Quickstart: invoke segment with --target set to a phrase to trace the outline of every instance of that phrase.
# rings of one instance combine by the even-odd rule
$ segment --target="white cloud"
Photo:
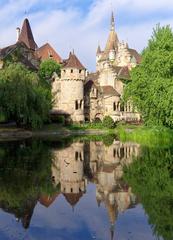
[[[48,1],[52,3],[57,4],[57,8],[47,10],[48,5],[46,0],[11,0],[1,7],[0,14],[0,48],[15,42],[16,38],[15,29],[23,21],[25,9],[30,11],[29,17],[35,38],[36,42],[41,45],[48,41],[53,45],[63,58],[67,58],[68,52],[74,48],[76,53],[86,67],[93,70],[95,66],[95,54],[98,42],[104,47],[109,30],[111,6],[109,0],[94,0],[87,13],[83,14],[78,5],[73,5],[71,0],[68,8],[60,8],[62,0],[54,0]],[[144,0],[112,0],[112,7],[117,14],[117,22],[121,23],[116,26],[119,37],[122,40],[128,41],[131,47],[141,50],[146,46],[148,39],[152,32],[152,28],[159,22],[162,24],[173,24],[173,18],[167,19],[163,18],[165,12],[169,9],[169,11],[173,10],[173,1],[169,0]],[[138,21],[134,23],[134,17],[138,17]],[[37,9],[37,11],[32,11],[28,9]],[[65,0],[66,6],[69,1]],[[154,18],[150,19],[153,13]],[[150,18],[146,18],[150,13]],[[43,7],[39,9],[38,5]],[[43,6],[47,9],[45,12]]]

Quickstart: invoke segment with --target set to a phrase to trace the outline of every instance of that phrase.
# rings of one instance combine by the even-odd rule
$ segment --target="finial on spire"
[[[112,10],[111,21],[111,30],[115,30],[115,20],[113,11]]]

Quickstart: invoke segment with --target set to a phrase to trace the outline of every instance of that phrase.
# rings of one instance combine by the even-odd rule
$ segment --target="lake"
[[[114,240],[169,240],[173,239],[173,147],[157,146],[151,148],[128,142],[122,143],[116,137],[112,136],[100,140],[97,138],[90,140],[82,138],[71,138],[49,141],[36,139],[30,140],[0,143],[0,240],[77,240]]]

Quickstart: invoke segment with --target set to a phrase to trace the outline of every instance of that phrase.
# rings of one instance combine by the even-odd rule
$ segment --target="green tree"
[[[6,116],[7,120],[14,120],[18,125],[23,124],[33,128],[41,127],[43,123],[49,119],[49,113],[51,106],[51,95],[50,90],[42,86],[36,73],[32,73],[21,64],[11,64],[0,71],[0,109],[2,114]]]
[[[142,54],[142,61],[140,65],[133,69],[131,73],[131,77],[132,81],[128,83],[125,89],[124,98],[125,101],[132,100],[134,105],[142,115],[144,122],[148,125],[162,125],[173,128],[173,62],[173,34],[172,30],[169,26],[161,27],[158,25],[154,30],[152,36]]]
[[[39,75],[40,79],[44,82],[42,83],[49,84],[50,80],[54,72],[55,73],[59,76],[60,74],[60,66],[55,60],[49,59],[44,61],[40,64],[39,73]]]
[[[115,124],[113,120],[110,116],[105,116],[103,120],[103,126],[109,128],[114,128],[115,126]]]
[[[133,192],[137,195],[141,202],[144,208],[146,213],[148,214],[149,220],[148,220],[152,227],[154,234],[158,236],[162,236],[164,240],[173,240],[173,223],[172,219],[173,213],[173,167],[172,163],[173,155],[173,148],[153,148],[143,147],[141,150],[141,155],[134,161],[132,165],[128,166],[124,169],[124,178],[132,188]]]

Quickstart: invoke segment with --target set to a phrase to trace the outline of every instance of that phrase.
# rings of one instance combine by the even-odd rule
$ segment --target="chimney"
[[[19,40],[20,32],[20,28],[18,27],[16,28],[17,38],[17,42]]]

